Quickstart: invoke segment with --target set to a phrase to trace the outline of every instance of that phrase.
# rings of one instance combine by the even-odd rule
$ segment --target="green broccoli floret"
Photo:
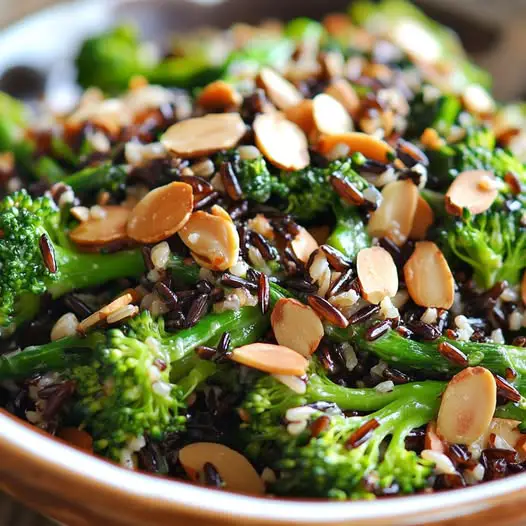
[[[71,248],[64,231],[59,210],[51,199],[47,197],[33,199],[23,190],[0,200],[0,228],[2,235],[0,242],[0,264],[2,271],[0,282],[0,335],[5,336],[13,332],[21,323],[34,317],[38,311],[40,303],[39,296],[47,292],[55,299],[73,290],[99,285],[117,278],[139,276],[144,270],[144,264],[140,251],[124,251],[111,254],[92,254],[76,252]]]
[[[430,128],[434,129],[442,136],[448,136],[452,126],[456,123],[461,110],[461,104],[458,96],[447,94],[442,94],[435,98],[430,97],[430,101],[426,96],[426,90],[437,89],[426,85],[414,98],[411,103],[410,117],[408,120],[408,128],[407,133],[409,137],[418,138],[423,133],[426,128]]]
[[[248,418],[248,423],[244,425],[243,437],[247,446],[247,454],[267,462],[281,474],[271,490],[279,494],[346,499],[371,497],[396,484],[401,492],[409,493],[426,486],[432,467],[413,452],[406,450],[404,440],[411,430],[433,419],[438,409],[440,395],[445,387],[445,383],[429,381],[398,386],[390,392],[382,393],[374,389],[355,389],[339,386],[330,380],[321,366],[313,361],[305,394],[297,394],[271,377],[262,377],[248,394],[242,407]],[[330,425],[315,438],[308,429],[296,437],[287,432],[284,421],[288,409],[309,405],[313,408],[310,423],[323,415],[329,416]],[[362,445],[350,448],[348,440],[361,426],[375,420],[378,427],[371,429],[371,437]],[[376,411],[365,416],[347,418],[339,410]],[[364,486],[366,477],[369,481],[377,480],[374,491]],[[385,453],[381,455],[381,446],[389,435],[391,439]]]
[[[511,286],[519,283],[522,271],[526,266],[526,226],[524,222],[522,211],[509,212],[505,211],[497,211],[492,208],[484,213],[474,216],[465,213],[465,218],[447,221],[441,233],[442,243],[447,252],[451,253],[457,258],[472,267],[476,283],[485,290],[493,286],[496,282],[506,280]]]
[[[133,76],[144,74],[154,67],[156,62],[150,51],[148,46],[140,41],[137,29],[131,25],[121,25],[105,33],[89,38],[83,43],[75,62],[78,73],[78,82],[83,87],[97,86],[108,92],[116,92],[125,90],[128,86],[129,81]]]

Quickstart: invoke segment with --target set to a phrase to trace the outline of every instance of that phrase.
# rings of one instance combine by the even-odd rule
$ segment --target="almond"
[[[524,450],[523,443],[526,435],[521,434],[518,426],[522,423],[518,420],[499,418],[493,418],[486,432],[482,434],[472,446],[472,448],[480,451],[490,447],[494,447],[490,442],[490,438],[492,434],[506,442],[511,447],[516,449],[520,457],[521,461],[524,460],[526,451]]]
[[[200,211],[194,212],[179,233],[183,243],[191,250],[192,255],[199,265],[212,270],[226,270],[237,262],[239,253],[239,235],[230,217],[226,219],[223,213],[217,210],[221,207],[214,208],[211,213]]]
[[[371,247],[360,250],[357,256],[357,272],[364,298],[371,303],[378,304],[386,297],[392,297],[398,292],[398,275],[395,263],[391,255],[386,250],[381,247]]]
[[[429,450],[436,451],[440,453],[445,453],[445,444],[437,432],[437,426],[436,422],[432,421],[427,424],[426,428],[425,439],[425,444],[424,449]]]
[[[218,472],[225,485],[225,489],[238,492],[255,495],[263,495],[265,491],[264,483],[254,468],[246,458],[239,453],[222,444],[206,442],[197,442],[183,447],[179,452],[179,459],[186,473],[193,481],[198,482],[202,476],[204,465],[209,462]]]
[[[207,111],[228,110],[226,109],[237,108],[242,104],[242,97],[238,91],[230,84],[222,80],[218,80],[206,85],[197,98],[197,104]]]
[[[320,94],[314,97],[312,107],[314,124],[318,133],[329,135],[345,134],[351,130],[353,126],[352,120],[344,106],[337,100],[331,96],[326,94]]]
[[[487,115],[493,113],[496,107],[495,102],[489,93],[481,86],[477,84],[469,84],[464,90],[462,94],[462,101],[466,109],[471,113],[482,115]]]
[[[418,203],[419,195],[417,187],[410,180],[402,180],[400,181],[394,181],[386,185],[381,192],[382,196],[382,200],[377,210],[372,214],[367,227],[370,235],[374,237],[387,237],[399,246],[403,245],[407,239],[413,227],[415,217]]]
[[[100,218],[92,217],[81,223],[70,232],[70,237],[72,241],[79,245],[102,246],[113,242],[127,240],[127,234],[126,227],[130,214],[130,209],[120,206],[102,206],[103,213]]]
[[[307,263],[311,254],[318,248],[318,244],[314,237],[303,227],[299,227],[299,232],[293,240],[292,239],[291,245],[295,255],[299,258],[298,259],[304,263]]]
[[[315,125],[313,115],[313,101],[306,99],[301,101],[297,104],[286,109],[284,112],[286,118],[300,127],[307,136],[311,134],[315,128]]]
[[[294,85],[270,68],[264,67],[257,76],[256,81],[257,86],[263,89],[272,103],[280,110],[285,110],[298,104],[303,99],[303,95],[301,93]]]
[[[393,148],[377,137],[360,132],[348,132],[332,135],[326,135],[321,137],[318,146],[319,152],[323,155],[327,155],[339,144],[343,144],[347,146],[351,153],[360,152],[367,158],[383,163],[389,162],[395,155]]]
[[[318,346],[324,334],[324,329],[321,320],[311,308],[294,299],[288,298],[281,298],[276,304],[271,315],[271,323],[277,342],[281,345],[289,348],[308,358],[312,355]]]
[[[256,117],[253,126],[256,144],[268,160],[277,167],[289,171],[299,170],[308,166],[310,162],[307,139],[301,128],[295,124],[276,114],[261,114]]]
[[[353,116],[356,115],[360,105],[359,97],[349,81],[345,79],[338,79],[332,81],[324,92],[340,102],[349,114]]]
[[[471,367],[463,370],[452,378],[443,394],[437,421],[437,429],[440,435],[450,443],[471,444],[488,430],[496,407],[496,382],[491,372],[482,367]]]
[[[231,359],[236,362],[241,364],[267,373],[284,375],[301,376],[305,374],[308,366],[308,361],[296,351],[284,346],[264,343],[254,343],[235,349],[231,355]]]
[[[454,279],[445,257],[435,243],[428,241],[416,242],[415,250],[404,266],[404,276],[409,295],[418,306],[448,309],[452,306],[454,300],[455,286]]]
[[[458,175],[450,186],[445,196],[445,203],[447,212],[451,214],[460,216],[464,208],[468,209],[472,214],[478,214],[483,212],[490,208],[498,195],[498,190],[495,177],[491,172],[483,170],[471,170],[463,172]]]
[[[151,190],[132,210],[127,227],[127,232],[129,237],[141,243],[156,243],[170,237],[181,229],[189,219],[192,213],[194,203],[192,187],[186,183],[178,182],[173,182],[167,185]]]
[[[63,440],[69,444],[73,446],[91,453],[93,450],[93,438],[85,431],[77,428],[71,427],[61,428],[57,435],[57,437]]]
[[[409,234],[409,238],[415,240],[423,240],[426,238],[428,230],[434,221],[434,213],[431,207],[423,197],[419,195],[411,230]]]
[[[126,292],[108,304],[81,321],[77,327],[77,331],[82,334],[86,333],[89,329],[94,327],[105,321],[111,314],[132,303],[136,297],[134,293]]]
[[[246,126],[238,113],[225,113],[223,114],[209,114],[203,117],[193,118],[181,121],[168,128],[161,138],[161,142],[168,150],[181,157],[188,158],[207,156],[213,153],[235,147],[246,132]]]

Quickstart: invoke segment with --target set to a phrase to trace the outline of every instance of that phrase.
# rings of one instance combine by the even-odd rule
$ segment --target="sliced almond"
[[[426,238],[428,230],[434,221],[434,213],[431,207],[425,199],[419,195],[418,199],[412,227],[408,238],[415,240],[422,240]]]
[[[305,374],[308,366],[308,361],[296,351],[284,346],[264,343],[255,343],[240,347],[234,350],[231,355],[232,360],[243,365],[268,373],[286,375],[301,376]]]
[[[134,207],[129,218],[127,226],[127,233],[130,238],[142,243],[156,243],[174,235],[184,226],[191,216],[194,202],[192,187],[186,183],[178,182],[173,182],[167,185],[152,190]]]
[[[299,232],[296,236],[291,243],[294,253],[298,258],[298,259],[306,264],[311,254],[318,248],[318,244],[315,238],[303,227],[299,227]]]
[[[427,424],[426,428],[425,439],[425,444],[424,449],[429,450],[436,451],[441,453],[445,453],[445,444],[441,437],[437,434],[437,426],[436,422],[432,421]]]
[[[386,250],[381,247],[371,247],[360,250],[357,256],[357,272],[364,298],[371,303],[378,304],[386,297],[392,297],[398,292],[398,275],[395,263],[391,255]]]
[[[225,113],[223,114],[209,114],[203,117],[194,118],[181,121],[168,128],[161,138],[161,142],[168,150],[181,157],[192,158],[206,156],[219,151],[234,148],[246,133],[246,126],[238,113]]]
[[[69,444],[80,449],[84,450],[88,452],[93,452],[93,438],[85,431],[77,428],[71,427],[67,427],[59,430],[57,434],[58,438],[62,439]]]
[[[263,495],[265,491],[264,483],[254,468],[246,458],[239,453],[222,444],[206,442],[197,442],[183,447],[179,452],[179,459],[187,475],[197,483],[203,475],[204,464],[209,463],[216,469],[225,485],[225,489],[232,491],[255,495]]]
[[[326,94],[320,94],[313,98],[313,118],[317,131],[321,134],[331,135],[344,134],[351,131],[353,125],[352,120],[344,106],[337,100],[331,96]]]
[[[281,345],[289,348],[308,358],[314,353],[324,335],[324,329],[321,320],[311,308],[294,299],[288,298],[281,298],[276,304],[271,315],[271,323],[277,342]]]
[[[454,279],[445,257],[436,244],[430,241],[416,242],[415,250],[404,266],[404,276],[409,295],[416,304],[424,307],[448,309],[453,305],[455,289]]]
[[[77,331],[82,334],[86,333],[90,329],[100,324],[106,320],[109,315],[134,302],[135,294],[130,292],[126,292],[108,304],[81,321],[77,327]]]
[[[446,209],[450,214],[460,216],[464,208],[468,209],[472,214],[478,214],[483,212],[490,208],[498,195],[498,190],[495,177],[491,172],[483,170],[472,170],[463,172],[458,175],[450,186],[445,196]]]
[[[91,246],[95,245],[99,246],[103,246],[110,243],[127,239],[127,234],[126,227],[130,214],[130,209],[120,206],[106,206],[101,207],[104,212],[103,217],[99,218],[91,217],[74,228],[70,233],[71,240],[77,244]]]
[[[452,378],[443,394],[437,421],[437,429],[440,435],[450,443],[471,444],[487,431],[496,408],[496,396],[497,392],[495,380],[490,371],[482,367],[471,367],[463,370]]]
[[[500,448],[503,444],[495,446],[491,444],[491,435],[495,435],[496,438],[506,442],[511,448],[515,448],[520,457],[521,460],[524,460],[526,451],[525,452],[523,443],[526,435],[521,434],[518,426],[522,423],[518,420],[499,418],[493,418],[488,428],[471,446],[471,450],[481,451],[486,448],[495,447]]]
[[[307,139],[301,128],[293,123],[276,114],[259,114],[255,120],[253,126],[255,136],[256,144],[268,160],[279,168],[290,171],[299,170],[308,166],[310,162]]]
[[[349,81],[345,79],[338,79],[332,81],[324,92],[340,102],[350,115],[355,116],[360,106],[360,100],[356,92]]]
[[[208,111],[221,110],[234,108],[238,108],[242,102],[242,95],[230,84],[221,80],[217,80],[207,85],[201,92],[197,98],[197,104]]]
[[[403,245],[407,239],[413,227],[415,217],[419,198],[419,193],[417,188],[410,180],[403,180],[399,181],[394,181],[386,185],[381,192],[382,196],[382,200],[380,205],[376,211],[372,214],[367,227],[370,235],[374,237],[387,237],[399,246]]]
[[[523,304],[526,305],[526,270],[523,274],[523,276],[521,282],[521,296]]]
[[[239,253],[239,235],[231,219],[227,219],[216,210],[215,214],[199,211],[193,213],[183,228],[179,231],[179,235],[184,243],[191,250],[192,255],[199,265],[212,270],[226,270],[237,262]]]
[[[272,69],[266,67],[261,70],[256,79],[256,83],[260,88],[264,89],[271,102],[280,110],[285,110],[290,107],[296,105],[303,99],[303,95],[301,93],[295,86]]]
[[[393,148],[388,144],[375,136],[360,132],[349,132],[339,134],[322,136],[318,144],[318,150],[323,155],[329,155],[336,145],[342,144],[348,147],[351,153],[358,152],[362,153],[365,157],[379,162],[386,163],[395,156]]]
[[[466,109],[471,113],[482,115],[487,115],[493,113],[495,110],[496,106],[495,102],[491,96],[483,87],[478,84],[469,84],[464,90],[462,94],[462,101]]]
[[[313,100],[306,99],[301,101],[297,104],[288,108],[284,112],[284,114],[288,120],[298,125],[308,137],[313,132],[315,125],[313,115]]]

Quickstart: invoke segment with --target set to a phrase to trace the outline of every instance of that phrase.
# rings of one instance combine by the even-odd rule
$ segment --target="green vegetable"
[[[359,251],[370,246],[371,240],[367,232],[365,223],[360,216],[358,210],[354,207],[345,207],[341,206],[335,209],[336,217],[336,224],[331,234],[325,243],[335,248],[352,260],[356,257]]]
[[[114,192],[123,186],[125,182],[127,174],[123,166],[114,165],[109,161],[97,166],[89,167],[83,169],[62,179],[64,183],[70,186],[75,193],[93,192],[101,190],[106,190]]]
[[[34,317],[39,309],[39,296],[47,292],[55,299],[73,290],[94,286],[122,277],[138,277],[144,270],[144,265],[140,251],[136,250],[118,252],[111,254],[76,253],[71,247],[64,231],[59,210],[49,197],[33,199],[23,190],[2,199],[0,203],[0,229],[3,233],[0,243],[0,263],[2,267],[2,275],[0,281],[0,334],[4,337],[10,334],[22,323]],[[55,272],[45,264],[41,244],[47,239],[53,257],[56,267]]]
[[[426,128],[430,128],[434,129],[442,136],[448,136],[453,125],[457,124],[457,120],[462,108],[459,98],[457,96],[448,94],[442,94],[430,101],[426,100],[425,89],[437,89],[426,85],[415,97],[411,103],[410,115],[408,121],[408,128],[407,133],[409,137],[419,138]]]
[[[318,46],[326,34],[325,28],[318,22],[309,18],[303,17],[299,17],[288,22],[285,28],[285,35],[296,42],[301,42],[309,45]]]
[[[19,101],[0,91],[0,152],[13,150],[23,137],[23,133],[28,123],[26,107]]]

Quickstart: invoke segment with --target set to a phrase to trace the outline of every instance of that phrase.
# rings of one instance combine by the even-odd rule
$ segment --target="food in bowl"
[[[525,172],[521,106],[496,104],[490,93],[488,75],[469,63],[455,37],[408,4],[387,0],[382,3],[354,2],[349,14],[329,15],[322,23],[305,19],[248,26],[176,39],[171,52],[160,58],[126,26],[86,40],[75,62],[85,91],[76,108],[66,115],[34,114],[3,93],[0,137],[3,198],[0,204],[1,403],[7,410],[69,443],[130,468],[244,493],[346,500],[460,488],[525,470],[524,411],[526,268]]]

